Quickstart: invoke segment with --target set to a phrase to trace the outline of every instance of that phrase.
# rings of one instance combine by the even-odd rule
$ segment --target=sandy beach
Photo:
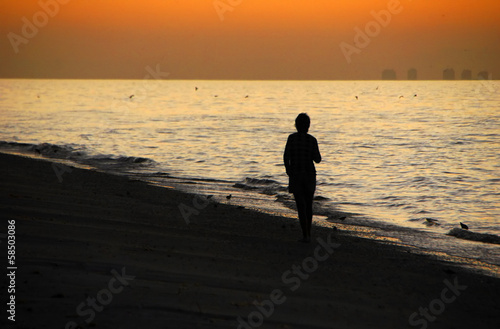
[[[297,220],[272,216],[228,204],[216,203],[206,198],[87,169],[55,165],[51,161],[1,153],[0,164],[2,175],[0,186],[2,269],[2,328],[258,328],[500,328],[500,278],[486,275],[416,252],[409,248],[360,237],[346,225],[337,225],[338,229],[314,226],[312,244],[297,243],[301,233]],[[9,223],[15,227],[15,270],[7,270],[7,234]],[[15,323],[7,318],[13,315],[8,312],[11,295],[15,301]],[[5,275],[15,271],[15,292],[8,293],[12,281]]]

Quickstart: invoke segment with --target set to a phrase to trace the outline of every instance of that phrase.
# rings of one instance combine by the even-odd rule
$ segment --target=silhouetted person
[[[294,194],[299,218],[303,234],[303,238],[300,242],[310,242],[311,238],[311,229],[313,213],[312,207],[314,194],[316,187],[316,171],[313,161],[317,163],[321,162],[321,156],[316,138],[308,134],[310,123],[310,117],[305,113],[300,113],[295,120],[295,125],[298,132],[290,135],[287,141],[284,153],[284,161],[286,172],[289,177],[289,192]]]

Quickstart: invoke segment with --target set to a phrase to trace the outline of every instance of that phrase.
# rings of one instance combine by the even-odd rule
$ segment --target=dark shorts
[[[314,194],[316,187],[316,173],[305,173],[303,174],[296,174],[289,176],[289,193],[305,193]]]

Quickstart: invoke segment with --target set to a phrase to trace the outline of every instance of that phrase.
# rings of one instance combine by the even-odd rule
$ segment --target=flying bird
[[[230,200],[232,196],[230,193],[227,197],[226,195],[226,199],[229,200]]]
[[[461,221],[460,224],[460,225],[462,229],[468,230],[469,228],[465,223],[464,225]]]

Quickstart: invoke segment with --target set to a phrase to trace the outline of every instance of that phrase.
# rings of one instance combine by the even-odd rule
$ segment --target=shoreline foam
[[[162,187],[174,188],[187,193],[213,195],[212,201],[224,203],[226,195],[231,194],[235,196],[229,204],[242,207],[274,216],[296,217],[294,197],[280,183],[270,178],[259,179],[248,177],[240,182],[236,182],[199,178],[179,178],[164,172],[156,172],[155,161],[143,157],[83,154],[80,149],[69,146],[62,146],[45,143],[41,144],[10,143],[2,142],[3,152],[7,146],[11,148],[12,153],[38,159],[44,159],[85,169],[95,169],[111,174],[117,174],[147,182]],[[466,237],[455,230],[435,224],[424,230],[413,227],[400,226],[368,217],[362,214],[357,214],[340,211],[330,204],[327,198],[316,195],[314,205],[315,222],[330,228],[333,225],[345,224],[358,232],[371,232],[367,235],[362,233],[367,238],[382,241],[391,241],[400,245],[410,246],[422,253],[434,255],[443,259],[462,259],[461,263],[472,268],[478,262],[483,268],[494,275],[500,276],[500,271],[495,269],[500,263],[500,250],[494,245],[500,237],[479,232],[470,232]],[[424,218],[410,220],[413,222],[418,221],[424,224],[431,224]],[[340,221],[338,217],[349,217],[348,221]],[[44,151],[35,153],[34,149],[39,149]],[[54,152],[61,149],[65,152]]]

